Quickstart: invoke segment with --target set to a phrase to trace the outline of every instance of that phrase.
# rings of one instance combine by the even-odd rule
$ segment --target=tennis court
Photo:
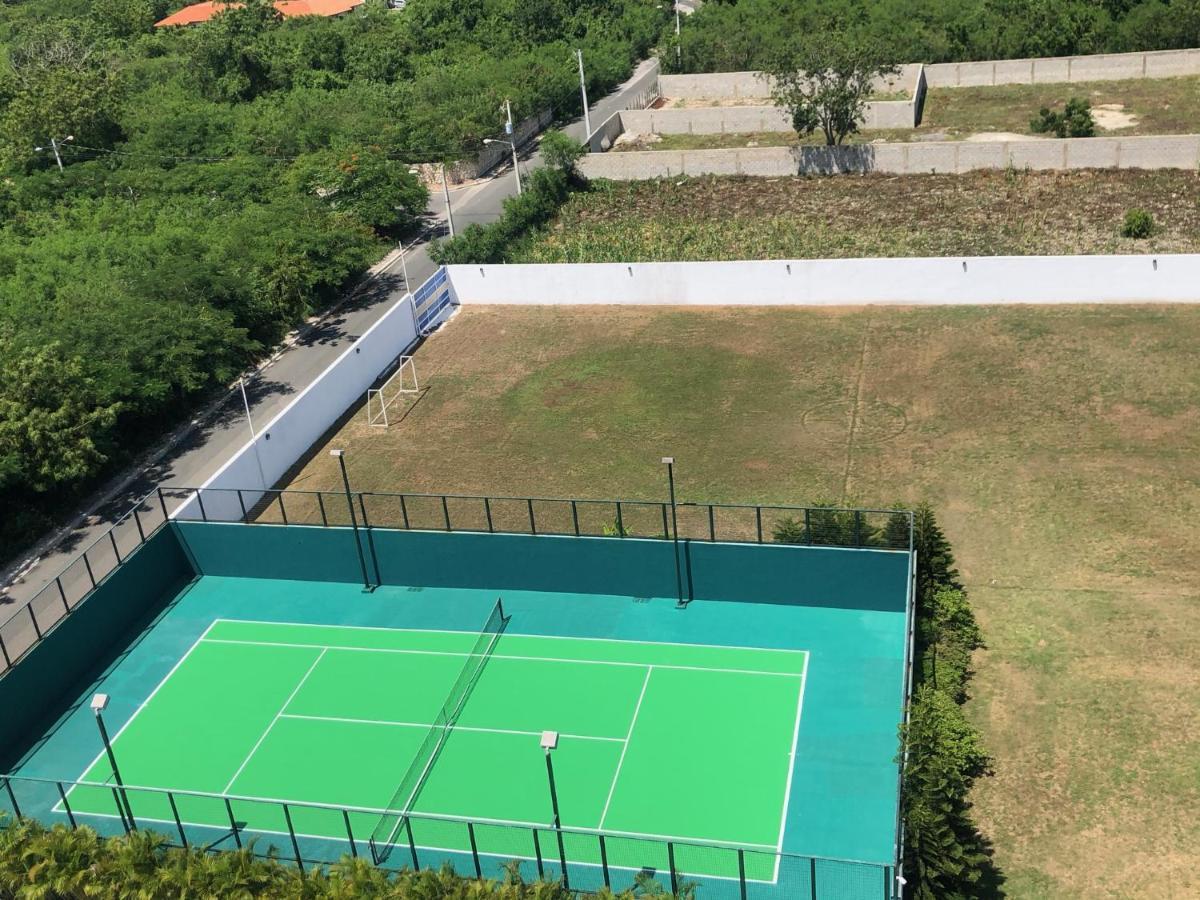
[[[673,840],[676,868],[695,876],[738,877],[768,882],[776,878],[804,698],[807,651],[521,634],[519,617],[499,622],[495,608],[481,632],[216,620],[188,650],[112,741],[131,811],[138,822],[228,827],[232,818],[243,829],[345,841],[349,831],[364,853],[369,838],[403,864],[413,848],[468,853],[499,859],[559,858],[541,733],[551,729],[561,736],[552,756],[567,862],[584,865],[641,868]],[[75,815],[117,816],[111,789],[77,785],[66,796]],[[101,752],[80,780],[112,785],[112,769]],[[136,787],[198,792],[231,798],[143,792]],[[742,848],[743,854],[689,846],[689,842]]]

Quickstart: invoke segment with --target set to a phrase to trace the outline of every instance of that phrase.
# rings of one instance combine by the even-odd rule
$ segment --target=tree
[[[297,163],[294,176],[299,184],[340,212],[348,213],[363,223],[377,230],[403,230],[413,227],[428,204],[428,191],[409,170],[408,165],[389,158],[383,148],[376,145],[344,144],[338,147],[312,154]]]
[[[121,408],[121,403],[96,404],[92,379],[85,375],[81,358],[67,355],[56,341],[39,347],[18,347],[11,337],[0,334],[0,491],[18,486],[41,493],[62,484],[79,481],[94,473],[107,458],[100,449]]]
[[[914,512],[914,546],[917,552],[917,603],[924,609],[935,591],[940,588],[961,589],[958,572],[954,565],[954,556],[949,543],[937,522],[933,510],[926,504],[920,504]]]
[[[1085,98],[1076,97],[1069,100],[1062,112],[1052,111],[1046,107],[1041,108],[1037,117],[1031,120],[1030,126],[1032,131],[1039,134],[1048,133],[1060,138],[1090,137],[1094,136],[1096,127],[1089,101]]]
[[[884,62],[880,52],[875,45],[842,29],[831,28],[816,32],[791,53],[786,54],[772,70],[772,98],[776,105],[787,110],[797,133],[805,137],[820,128],[828,145],[841,144],[847,136],[856,132],[863,120],[867,101],[881,79],[899,72],[896,66]]]
[[[560,170],[570,176],[576,175],[576,163],[588,152],[586,147],[560,130],[552,129],[542,135],[539,147],[543,159],[547,165]]]

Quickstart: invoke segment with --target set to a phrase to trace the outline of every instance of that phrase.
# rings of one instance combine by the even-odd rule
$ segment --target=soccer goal
[[[388,410],[399,397],[406,394],[414,394],[420,391],[413,356],[401,356],[396,370],[379,388],[368,388],[366,402],[368,425],[385,428],[389,425]]]

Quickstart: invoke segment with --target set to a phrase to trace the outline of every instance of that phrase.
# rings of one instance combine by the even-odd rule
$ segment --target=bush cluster
[[[1088,99],[1075,97],[1067,101],[1063,111],[1055,111],[1043,106],[1039,111],[1038,116],[1030,121],[1031,132],[1038,134],[1049,134],[1059,138],[1070,138],[1091,137],[1095,135],[1096,125]]]

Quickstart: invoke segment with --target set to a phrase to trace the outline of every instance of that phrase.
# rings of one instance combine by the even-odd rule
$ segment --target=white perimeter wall
[[[201,487],[244,489],[243,501],[248,508],[262,496],[253,488],[271,488],[297,462],[346,410],[363,399],[366,391],[418,338],[412,295],[408,294],[398,301],[362,335],[356,340],[283,410],[267,423],[256,423],[258,438],[248,442]],[[213,519],[237,520],[242,514],[236,494],[223,495],[213,491],[204,491],[204,515]],[[172,518],[201,518],[201,511],[195,495],[172,513]],[[453,310],[452,304],[443,310],[438,319],[446,318]],[[441,275],[440,270],[425,285],[429,285]],[[421,304],[424,309],[432,300]]]
[[[781,305],[938,304],[1200,302],[1200,255],[1129,256],[919,258],[666,263],[449,266],[447,272],[462,303],[505,304]]]

